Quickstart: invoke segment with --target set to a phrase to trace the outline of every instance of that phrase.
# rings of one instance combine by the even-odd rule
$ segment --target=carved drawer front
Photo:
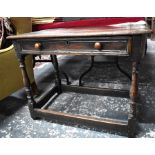
[[[131,39],[129,38],[117,39],[119,38],[115,39],[82,39],[74,40],[72,39],[60,41],[61,40],[51,41],[52,40],[46,41],[24,41],[21,45],[22,51],[26,53],[32,53],[37,54],[35,53],[42,54],[64,54],[83,55],[81,54],[90,55],[129,55],[131,51]]]

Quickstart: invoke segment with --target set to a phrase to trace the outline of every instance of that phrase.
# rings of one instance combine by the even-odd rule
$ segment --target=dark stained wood
[[[130,95],[131,102],[130,105],[130,111],[128,121],[129,119],[129,136],[133,137],[135,135],[133,135],[135,131],[133,130],[135,130],[136,116],[136,108],[137,104],[138,90],[138,64],[137,62],[133,62],[132,65],[132,78],[131,82]]]
[[[27,96],[28,101],[28,105],[31,115],[32,118],[34,118],[34,116],[33,109],[36,103],[33,97],[32,93],[31,86],[28,75],[26,70],[25,63],[25,56],[21,56],[21,59],[20,57],[19,62],[23,78],[23,82],[25,87],[25,89]]]
[[[51,97],[52,96],[58,92],[58,87],[56,86],[53,88],[50,87],[39,96],[36,98],[35,97],[35,102],[38,103],[34,106],[37,108],[40,108],[45,105],[45,102],[46,104]]]
[[[17,56],[19,60],[26,92],[28,97],[30,113],[32,118],[41,117],[48,119],[48,118],[61,120],[63,121],[84,122],[85,124],[89,124],[97,126],[103,126],[107,125],[111,128],[123,127],[127,127],[128,135],[129,137],[133,137],[135,132],[136,122],[136,110],[138,91],[138,66],[140,62],[144,55],[146,39],[146,35],[152,31],[147,28],[129,27],[116,27],[108,26],[106,27],[84,27],[78,28],[56,29],[47,30],[35,32],[13,36],[8,37],[8,39],[12,39],[16,50]],[[89,87],[65,86],[61,84],[61,80],[59,74],[59,67],[57,59],[57,55],[86,55],[93,56],[97,55],[118,56],[130,56],[132,63],[132,75],[130,93],[128,91],[94,88]],[[48,106],[48,102],[54,98],[58,95],[64,91],[71,91],[80,93],[84,93],[100,95],[109,95],[111,92],[111,95],[116,96],[117,92],[121,94],[126,97],[130,97],[130,110],[127,123],[120,120],[100,119],[89,117],[69,114],[53,111],[45,110]],[[25,67],[24,56],[28,54],[34,55],[37,54],[47,54],[51,55],[53,65],[55,70],[56,80],[56,87],[47,91],[43,96],[39,99],[35,101],[33,97],[31,92],[31,88],[28,76]],[[49,97],[52,96],[53,98]]]
[[[95,56],[99,55],[99,56],[103,55],[108,56],[129,56],[129,55],[126,50],[112,50],[96,51],[91,51],[90,53],[90,50],[83,50],[85,51],[78,50],[74,51],[76,50],[66,51],[64,53],[64,50],[56,50],[51,52],[49,51],[34,51],[30,50],[32,51],[23,50],[22,53],[25,54],[40,55],[44,54],[45,55],[51,55],[49,54],[58,55],[71,55],[69,56],[76,55],[84,55],[91,56]]]
[[[109,38],[104,37],[103,36],[101,40],[97,39],[92,40],[92,38],[87,38],[84,40],[79,41],[79,40],[74,39],[67,41],[68,40],[60,41],[61,40],[48,41],[40,40],[40,42],[38,43],[31,41],[22,41],[21,47],[24,54],[30,53],[35,55],[36,54],[50,54],[50,52],[55,55],[59,54],[72,55],[114,55],[126,56],[128,55],[128,51],[127,49],[129,41],[128,41],[130,37],[126,37],[122,38],[123,37],[118,38],[108,37]],[[99,42],[100,46],[101,47],[95,47],[96,42],[98,44]],[[38,49],[38,44],[39,44],[39,48]],[[36,45],[37,43],[37,47],[35,47]],[[102,50],[101,48],[102,46]]]
[[[61,84],[61,80],[59,70],[59,64],[58,66],[57,56],[55,55],[51,55],[51,56],[53,60],[52,62],[54,67],[55,75],[55,84],[58,88],[58,93],[59,95],[62,91],[62,90],[61,86],[62,88]]]
[[[137,66],[138,66],[137,62],[133,62],[132,65],[132,79],[130,93],[130,97],[134,102],[138,94],[138,71]]]
[[[92,127],[96,127],[100,128],[105,129],[122,132],[125,131],[127,131],[128,123],[127,121],[117,119],[103,118],[95,118],[95,117],[79,115],[75,114],[59,112],[50,110],[38,109],[35,108],[34,110],[35,114],[36,117],[40,117],[49,120],[56,120],[56,122],[63,122],[63,124],[67,122],[67,124],[70,123],[75,123],[76,121],[76,125],[78,123]]]
[[[125,121],[117,119],[103,118],[99,119],[101,118],[96,118],[87,116],[75,115],[77,114],[72,115],[67,113],[59,112],[50,110],[38,109],[34,109],[39,112],[52,114],[58,117],[60,116],[69,117],[67,118],[72,118],[76,117],[77,119],[81,119],[82,121],[82,119],[87,121],[87,120],[101,123],[103,122],[108,124],[112,124],[111,123],[115,125],[120,125],[125,126],[127,125],[127,121]]]
[[[106,88],[97,88],[93,87],[79,86],[74,86],[62,85],[62,91],[65,92],[73,92],[87,94],[98,95],[105,96],[109,96],[122,97],[129,98],[129,91],[127,90],[112,89]]]
[[[28,33],[12,36],[6,37],[9,39],[14,39],[39,38],[48,38],[59,37],[57,38],[64,37],[77,37],[94,36],[109,36],[128,35],[145,34],[153,32],[149,29],[145,27],[146,28],[141,28],[121,27],[105,26],[101,26],[99,27],[85,27],[67,28],[61,28],[45,30],[34,32]]]
[[[29,42],[29,44],[26,44],[27,40],[25,43],[23,40],[22,45],[22,50],[40,50],[44,51],[51,50],[76,50],[74,49],[81,50],[100,50],[102,51],[107,50],[125,50],[127,45],[127,39],[125,38],[126,39],[115,40],[103,38],[98,42],[100,40],[89,40],[89,37],[87,40],[81,41],[74,40],[68,41],[40,41],[40,43],[33,42]],[[99,48],[94,45],[98,44],[99,42],[100,46]],[[38,46],[39,43],[39,48]],[[41,45],[41,49],[40,47]],[[102,50],[101,49],[102,46]]]
[[[129,55],[131,55],[132,49],[132,38],[129,38],[128,41],[127,50]]]

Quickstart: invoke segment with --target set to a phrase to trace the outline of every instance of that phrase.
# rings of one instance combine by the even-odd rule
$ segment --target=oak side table
[[[127,131],[129,137],[134,137],[136,120],[136,110],[138,91],[138,67],[143,56],[144,56],[146,39],[148,33],[151,33],[151,30],[146,27],[141,28],[139,27],[117,27],[107,26],[105,27],[90,27],[68,28],[51,29],[22,34],[13,36],[10,36],[6,39],[11,39],[14,44],[16,51],[17,57],[19,61],[26,93],[27,93],[28,105],[30,112],[32,118],[42,118],[46,119],[57,120],[61,122],[65,121],[82,123],[94,126],[105,127],[117,129],[118,128]],[[126,57],[130,57],[132,62],[131,79],[131,85],[129,91],[119,90],[114,89],[114,90],[81,86],[69,85],[65,85],[61,84],[61,81],[59,67],[57,59],[57,55],[81,55],[94,56],[98,55],[107,56]],[[118,92],[130,97],[130,110],[127,121],[115,119],[105,118],[98,119],[91,116],[86,116],[55,111],[47,109],[47,103],[50,98],[51,101],[51,97],[55,98],[63,92],[75,92],[82,93],[84,94],[107,95],[110,93],[115,96]],[[55,71],[55,87],[48,90],[41,95],[37,98],[33,98],[32,90],[27,72],[25,68],[25,56],[30,54],[31,55],[51,55],[52,61]]]

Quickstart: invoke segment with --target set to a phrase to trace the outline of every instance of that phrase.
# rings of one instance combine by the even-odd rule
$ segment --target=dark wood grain
[[[81,37],[92,36],[108,36],[128,35],[145,34],[153,32],[149,29],[145,27],[146,28],[139,28],[123,27],[119,27],[105,26],[99,27],[86,27],[68,28],[63,28],[51,29],[39,31],[28,33],[12,36],[7,37],[7,39],[14,39],[38,38],[50,38],[59,37],[57,38],[64,37],[78,37],[83,36]]]
[[[95,118],[95,117],[79,115],[75,114],[60,112],[55,111],[51,110],[37,109],[35,108],[34,110],[36,117],[40,117],[45,119],[48,120],[53,120],[53,122],[55,121],[59,123],[61,123],[72,124],[70,123],[77,124],[86,125],[92,128],[96,128],[105,129],[103,130],[107,129],[111,131],[125,132],[127,131],[128,123],[127,121],[123,120],[116,119],[104,118]]]
[[[8,39],[12,39],[15,46],[16,52],[20,63],[21,71],[22,69],[23,80],[26,90],[29,103],[29,107],[32,118],[39,117],[48,119],[49,118],[53,120],[55,119],[64,121],[83,122],[86,124],[90,124],[94,126],[105,126],[107,125],[111,128],[123,127],[127,127],[128,135],[129,137],[133,137],[135,132],[136,122],[136,111],[138,91],[138,66],[144,55],[145,51],[146,35],[152,31],[147,28],[129,27],[116,27],[109,26],[105,27],[84,27],[78,28],[56,29],[47,30],[29,33],[13,36],[8,37]],[[132,75],[130,93],[128,91],[94,88],[89,87],[65,86],[61,84],[61,80],[59,74],[59,65],[57,59],[57,55],[86,55],[93,56],[97,55],[118,56],[128,56],[131,58],[132,66]],[[89,94],[104,95],[119,96],[118,93],[126,97],[130,97],[130,111],[128,115],[128,121],[124,122],[120,120],[112,120],[104,118],[100,120],[95,118],[83,116],[62,113],[60,112],[45,110],[47,108],[51,98],[55,98],[64,91],[70,91]],[[55,71],[56,83],[55,81],[56,86],[54,89],[50,89],[45,93],[38,99],[34,100],[32,94],[28,76],[26,71],[23,57],[29,54],[33,55],[38,54],[46,54],[51,55],[53,60],[53,64]]]
[[[38,41],[37,39],[29,40],[23,40],[21,41],[21,45],[22,53],[27,54],[49,54],[51,53],[55,55],[61,54],[62,55],[87,55],[106,55],[117,56],[115,55],[125,56],[129,55],[129,45],[127,44],[131,43],[128,41],[132,39],[131,38],[130,36],[126,37],[121,36],[119,37],[107,37],[97,38],[92,37],[84,38],[81,40],[73,38],[69,38],[65,40],[63,39],[64,40],[57,39],[59,40],[53,39],[55,40],[50,39],[44,40],[45,39],[41,39]],[[95,48],[95,44],[98,43],[99,43],[101,47],[100,49]],[[39,44],[39,48],[38,46]]]
[[[114,89],[104,88],[96,88],[92,87],[80,86],[74,86],[62,85],[62,91],[65,92],[72,92],[84,94],[89,94],[96,95],[107,96],[122,97],[129,98],[129,91],[127,90]]]

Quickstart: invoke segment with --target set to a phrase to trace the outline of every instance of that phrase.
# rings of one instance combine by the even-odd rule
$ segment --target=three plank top
[[[146,27],[124,27],[106,26],[100,26],[96,27],[85,27],[67,28],[62,28],[50,29],[38,31],[27,33],[16,35],[10,36],[6,38],[9,39],[23,39],[48,38],[53,38],[70,37],[81,37],[98,36],[106,36],[123,35],[129,35],[144,34],[151,33],[152,31]]]

